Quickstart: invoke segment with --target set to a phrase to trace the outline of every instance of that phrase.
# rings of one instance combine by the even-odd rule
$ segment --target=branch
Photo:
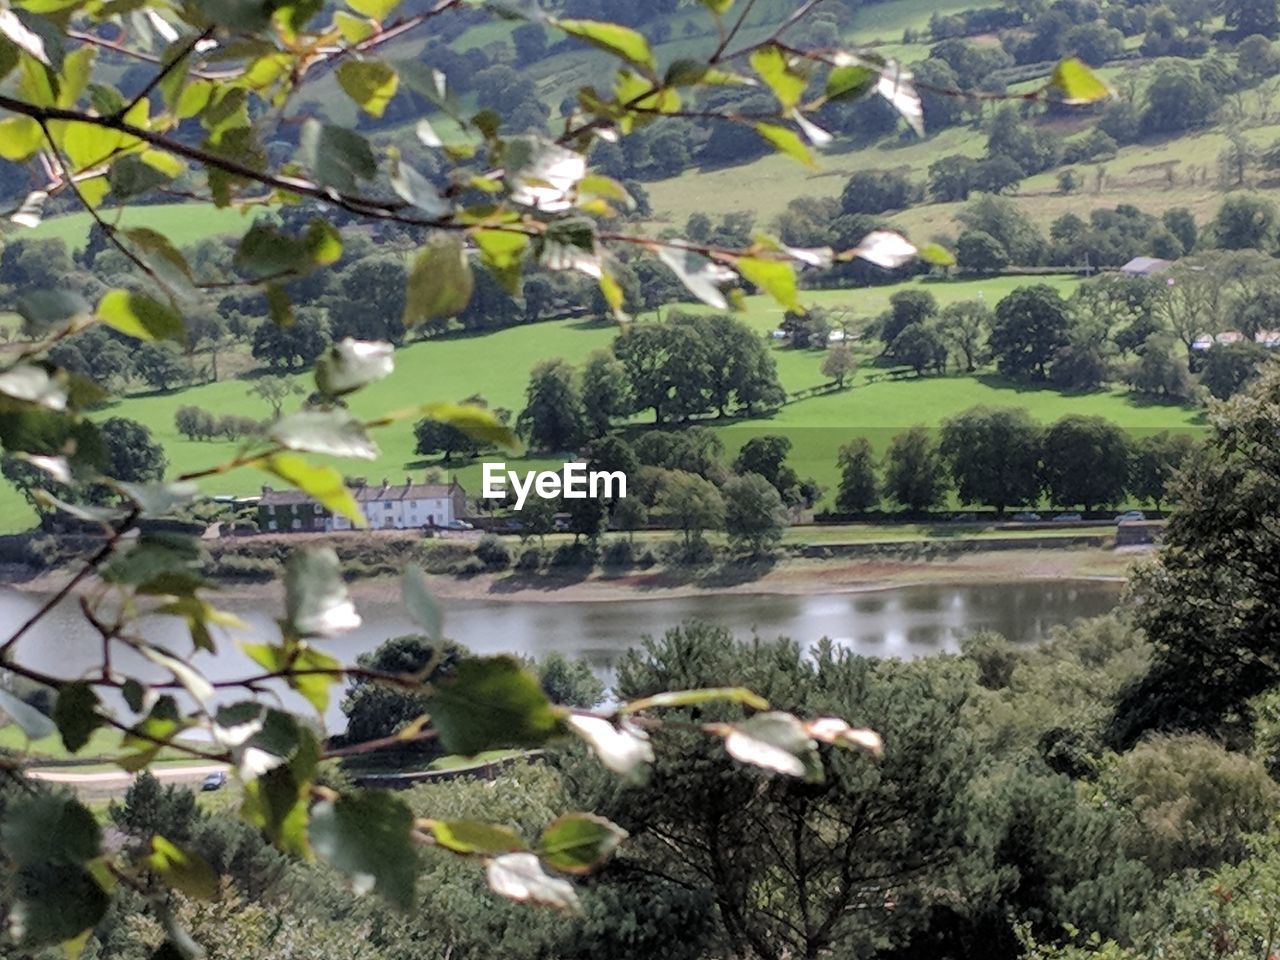
[[[114,118],[121,119],[140,102],[147,98],[166,77],[193,52],[200,43],[211,38],[214,32],[214,27],[210,26],[201,33],[193,36],[176,53],[173,58],[160,69],[133,99],[114,114]]]

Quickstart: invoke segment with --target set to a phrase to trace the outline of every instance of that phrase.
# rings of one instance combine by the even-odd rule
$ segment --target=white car
[[[455,519],[448,524],[448,529],[461,530],[470,530],[474,529],[474,525],[466,521],[459,519]]]

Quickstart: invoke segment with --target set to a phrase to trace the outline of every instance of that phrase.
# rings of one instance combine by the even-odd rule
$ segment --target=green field
[[[867,436],[880,451],[894,434],[915,424],[936,425],[954,413],[976,404],[1023,406],[1044,423],[1068,413],[1098,414],[1134,431],[1195,427],[1202,417],[1199,409],[1141,403],[1120,390],[1068,396],[1051,389],[1029,389],[1005,383],[990,375],[889,379],[886,371],[870,364],[870,349],[859,349],[864,359],[851,389],[792,402],[770,419],[705,423],[719,431],[730,455],[754,435],[783,432],[793,439],[792,463],[802,476],[812,476],[833,491],[836,483],[836,450],[854,436]],[[592,350],[609,345],[618,330],[612,323],[561,319],[482,335],[449,337],[410,345],[398,350],[395,375],[358,393],[350,403],[355,414],[371,417],[433,400],[455,401],[479,392],[494,407],[521,410],[529,372],[537,361],[557,356],[579,364]],[[183,439],[173,425],[178,406],[195,405],[220,413],[265,418],[270,412],[264,402],[248,394],[251,381],[236,378],[168,394],[129,397],[118,401],[95,416],[123,416],[143,422],[168,451],[171,475],[210,467],[235,457],[237,445],[227,442],[199,442]],[[890,287],[802,292],[805,303],[834,311],[855,332],[886,308],[890,295],[903,288],[927,288],[943,304],[980,297],[993,304],[1020,284],[1046,282],[1068,295],[1078,280],[1068,277],[1007,277],[968,281],[930,282],[920,279]],[[395,481],[427,465],[414,451],[412,418],[377,432],[382,455],[375,461],[341,461],[343,473]],[[823,351],[777,348],[773,351],[784,387],[791,393],[826,383],[820,372]],[[241,470],[203,482],[207,494],[254,494],[271,478],[254,470]],[[762,334],[778,325],[782,311],[765,297],[750,297],[741,318]],[[34,515],[15,491],[5,485],[0,492],[4,528],[11,531],[29,527]],[[480,490],[481,465],[432,463],[455,473],[473,495]],[[554,460],[522,460],[522,468],[534,469],[554,465]],[[310,390],[310,373],[296,378]]]
[[[119,211],[106,208],[101,211],[103,219],[122,227],[149,227],[164,233],[175,245],[182,247],[212,236],[243,233],[252,222],[252,212],[230,208],[218,208],[210,204],[176,203],[132,207]],[[84,246],[93,220],[88,213],[78,212],[48,219],[24,236],[61,239],[73,253]]]

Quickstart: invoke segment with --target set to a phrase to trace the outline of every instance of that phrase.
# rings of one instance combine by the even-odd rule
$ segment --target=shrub
[[[605,567],[617,569],[631,567],[635,562],[634,549],[632,543],[625,539],[614,539],[607,543],[602,553],[602,562]]]
[[[531,546],[522,551],[515,565],[516,569],[523,572],[535,572],[541,568],[544,559],[541,547]]]
[[[595,565],[595,551],[590,543],[584,542],[562,544],[555,549],[550,558],[549,565],[556,568],[589,568]]]
[[[491,533],[486,533],[480,540],[475,549],[475,557],[482,561],[486,568],[490,570],[504,570],[510,567],[512,560],[511,551],[507,543],[500,537]]]
[[[459,576],[468,577],[473,576],[487,572],[489,568],[479,557],[473,556],[456,566],[456,574]]]

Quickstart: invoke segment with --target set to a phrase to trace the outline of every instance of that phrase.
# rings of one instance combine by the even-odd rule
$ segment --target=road
[[[122,770],[78,772],[73,768],[38,768],[27,771],[27,776],[32,779],[72,786],[91,787],[110,790],[114,789],[125,790],[132,782],[136,774]],[[228,770],[224,764],[175,765],[155,765],[149,770],[158,780],[172,782],[196,782],[210,773]]]

